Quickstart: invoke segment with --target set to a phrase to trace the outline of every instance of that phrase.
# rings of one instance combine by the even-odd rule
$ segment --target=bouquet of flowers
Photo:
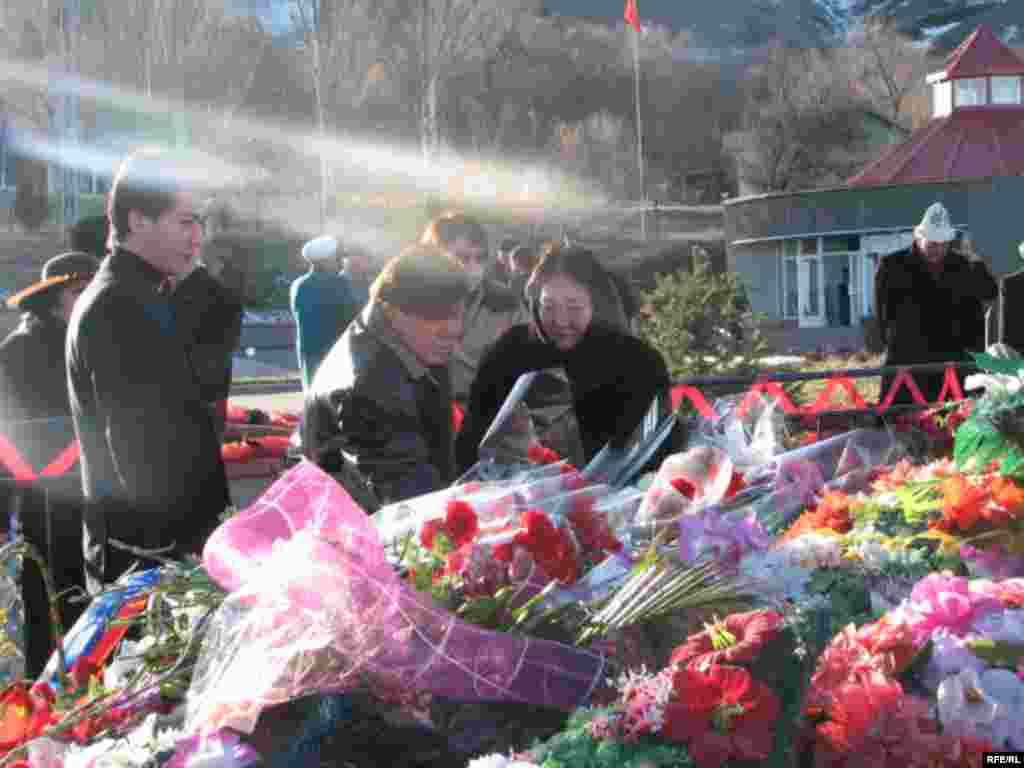
[[[611,707],[577,711],[565,731],[526,754],[542,766],[580,765],[601,766],[692,766],[711,768],[754,760],[761,765],[783,766],[792,759],[791,724],[796,723],[804,680],[803,663],[794,652],[793,635],[780,613],[764,610],[732,615],[707,625],[674,651],[667,667],[653,674],[643,670],[628,672],[619,681],[619,697]]]
[[[1024,581],[991,582],[935,573],[917,582],[907,600],[875,622],[858,630],[849,626],[836,637],[819,660],[803,706],[808,730],[805,744],[814,754],[816,766],[899,765],[957,766],[978,764],[981,752],[997,749],[1020,749],[1024,744],[1023,682],[1020,677],[1024,635],[1020,617],[1024,603]]]

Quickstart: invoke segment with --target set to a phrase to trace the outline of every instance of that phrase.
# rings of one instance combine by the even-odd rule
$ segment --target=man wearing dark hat
[[[375,498],[384,504],[437,490],[455,480],[454,434],[451,415],[452,391],[448,366],[464,332],[465,303],[471,289],[464,267],[440,248],[418,244],[387,263],[370,288],[370,303],[353,321],[323,361],[307,396],[303,434],[304,454],[332,473],[344,462],[352,462],[370,484]]]
[[[215,426],[185,336],[177,324],[170,288],[192,266],[202,231],[187,169],[166,155],[142,152],[126,159],[116,175],[107,205],[113,247],[75,309],[70,322],[67,347],[68,383],[75,429],[81,444],[83,485],[87,501],[83,523],[87,586],[92,593],[119,577],[137,561],[152,562],[139,552],[158,551],[172,559],[199,553],[231,500]]]
[[[53,462],[74,440],[65,367],[65,345],[68,323],[74,305],[98,267],[99,261],[84,252],[69,252],[50,259],[43,268],[41,279],[8,299],[8,306],[23,312],[20,324],[0,345],[0,431],[36,473]],[[41,552],[51,571],[58,592],[84,587],[81,535],[81,492],[78,472],[21,486],[19,523],[25,538]],[[26,608],[27,628],[26,673],[31,679],[40,673],[55,645],[50,632],[48,602],[42,578],[34,566],[26,563],[22,577],[22,594]],[[60,609],[66,624],[74,620],[83,606],[63,602]],[[45,506],[49,494],[49,515]]]

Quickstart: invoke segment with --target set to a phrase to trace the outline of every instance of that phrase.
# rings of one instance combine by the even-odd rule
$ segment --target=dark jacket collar
[[[371,302],[356,318],[355,324],[359,332],[367,333],[394,353],[412,378],[418,379],[429,374],[429,369],[423,364],[400,338],[388,321],[381,307],[376,302]]]
[[[141,283],[156,290],[169,277],[133,252],[121,247],[117,247],[110,256],[106,257],[100,267],[102,271],[108,272],[120,278]]]

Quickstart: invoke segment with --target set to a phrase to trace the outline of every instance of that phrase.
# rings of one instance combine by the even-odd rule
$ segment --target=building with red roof
[[[725,229],[730,266],[743,278],[755,309],[787,328],[798,328],[805,347],[826,344],[857,346],[862,342],[862,329],[874,314],[873,271],[881,255],[907,247],[926,207],[935,202],[943,202],[958,228],[966,232],[997,275],[1017,270],[1021,264],[1017,246],[1024,238],[1024,219],[1017,210],[1024,191],[1024,58],[1001,42],[987,26],[978,27],[947,59],[943,69],[927,77],[932,89],[932,119],[902,143],[888,148],[841,187],[794,193],[747,196],[725,202]]]

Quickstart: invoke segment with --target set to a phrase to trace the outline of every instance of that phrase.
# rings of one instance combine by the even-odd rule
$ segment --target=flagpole
[[[647,229],[646,225],[647,203],[645,180],[645,168],[643,148],[643,133],[640,103],[640,68],[639,45],[640,31],[638,24],[633,27],[634,81],[637,142],[637,159],[640,182],[640,187],[642,207],[641,216],[641,227],[643,240],[647,240]]]

